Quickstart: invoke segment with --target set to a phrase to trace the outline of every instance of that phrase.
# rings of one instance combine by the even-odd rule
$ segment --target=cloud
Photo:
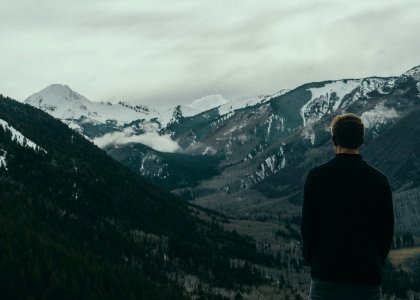
[[[286,88],[293,88],[303,83],[332,79],[398,75],[420,63],[420,41],[417,37],[417,29],[420,25],[420,2],[416,0],[399,1],[395,0],[368,0],[360,1],[306,0],[288,1],[268,0],[263,3],[249,0],[242,0],[240,7],[229,1],[213,0],[145,1],[123,0],[61,1],[39,0],[1,1],[0,16],[2,23],[0,27],[2,57],[0,64],[1,93],[21,99],[54,82],[64,82],[91,100],[102,100],[114,97],[136,104],[162,105],[185,104],[207,95],[221,94],[230,101],[245,95],[268,94]]]
[[[147,131],[141,135],[136,135],[129,131],[122,132],[116,132],[108,133],[100,137],[94,139],[93,141],[98,147],[103,148],[110,145],[124,145],[130,143],[140,143],[150,147],[157,151],[164,152],[168,152],[172,153],[178,151],[180,148],[177,142],[173,141],[169,135],[160,135],[155,131]]]
[[[364,112],[361,116],[361,118],[366,128],[371,128],[375,126],[377,124],[383,124],[387,122],[388,120],[397,118],[398,114],[396,110],[392,108],[385,107],[384,103],[380,102],[382,103],[377,104],[372,110]]]

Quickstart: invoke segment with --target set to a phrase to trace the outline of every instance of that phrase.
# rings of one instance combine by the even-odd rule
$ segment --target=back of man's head
[[[360,117],[352,113],[347,113],[342,115],[337,115],[333,120],[331,126],[331,130],[333,142],[335,146],[339,146],[343,148],[356,149],[362,145],[364,141],[364,125]]]

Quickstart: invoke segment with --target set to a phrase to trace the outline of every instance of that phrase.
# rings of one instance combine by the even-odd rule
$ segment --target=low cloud
[[[111,145],[124,145],[130,143],[140,143],[150,147],[157,151],[164,152],[168,152],[172,153],[181,150],[177,142],[173,141],[169,135],[160,135],[155,131],[148,131],[145,133],[140,135],[136,135],[130,131],[124,131],[122,132],[116,132],[108,133],[104,135],[93,140],[94,143],[101,148]]]
[[[370,128],[375,126],[377,124],[383,124],[387,122],[388,120],[397,118],[399,116],[398,115],[397,111],[393,108],[389,108],[384,106],[384,103],[378,103],[372,110],[364,112],[361,116],[361,118],[366,128]]]

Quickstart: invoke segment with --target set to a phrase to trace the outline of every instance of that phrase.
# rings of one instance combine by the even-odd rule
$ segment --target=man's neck
[[[354,149],[349,148],[345,148],[338,146],[334,148],[336,149],[335,150],[336,154],[360,154],[359,149],[360,148]]]

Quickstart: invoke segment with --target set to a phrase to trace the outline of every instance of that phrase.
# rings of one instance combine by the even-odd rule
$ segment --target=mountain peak
[[[63,120],[67,125],[72,124],[71,128],[80,129],[80,125],[77,120],[82,118],[85,122],[105,124],[110,121],[115,122],[121,125],[137,120],[151,119],[153,114],[155,115],[159,114],[153,110],[143,106],[135,106],[119,101],[118,103],[102,102],[95,102],[91,101],[82,95],[72,90],[69,86],[62,84],[51,84],[42,90],[30,96],[23,102],[40,109],[59,119]]]
[[[83,96],[72,90],[69,86],[61,84],[52,84],[38,92],[33,94],[27,98],[24,102],[41,108],[41,103],[46,104],[50,106],[55,106],[60,103],[67,102],[74,103],[78,103],[91,102]]]
[[[66,85],[62,84],[54,83],[55,84],[51,84],[44,89],[45,90],[64,91],[71,91],[70,87]]]
[[[31,105],[47,112],[57,118],[64,119],[71,119],[79,117],[81,115],[79,112],[85,111],[87,106],[91,105],[93,103],[83,96],[72,90],[69,86],[61,84],[51,84],[40,91],[29,96],[24,102],[25,103]]]
[[[420,65],[416,66],[404,73],[403,76],[412,77],[416,80],[420,80]]]

